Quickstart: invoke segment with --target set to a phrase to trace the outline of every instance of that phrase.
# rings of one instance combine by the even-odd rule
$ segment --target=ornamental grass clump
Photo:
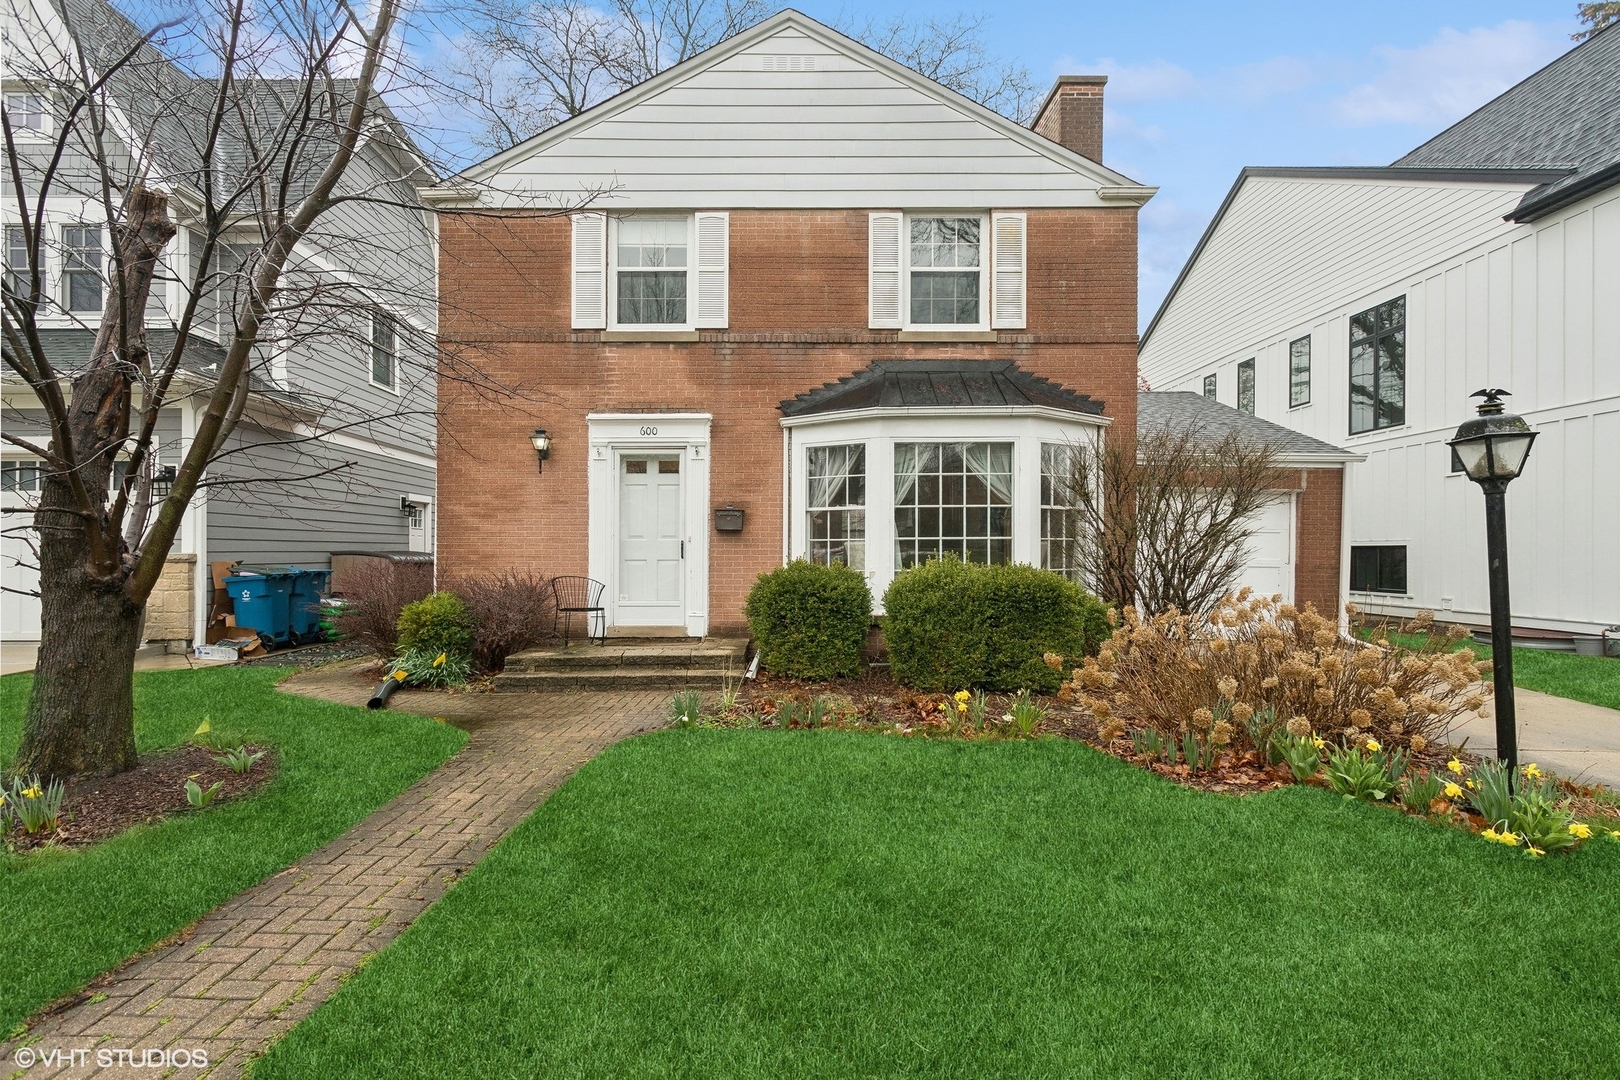
[[[1089,709],[1100,725],[1122,725],[1122,730],[1152,728],[1167,740],[1182,744],[1190,731],[1201,740],[1214,728],[1203,716],[1229,719],[1230,750],[1270,759],[1282,716],[1291,734],[1296,727],[1334,745],[1358,745],[1370,737],[1382,745],[1420,752],[1445,735],[1454,718],[1483,709],[1488,688],[1480,683],[1481,665],[1469,649],[1436,648],[1413,651],[1383,643],[1365,644],[1341,637],[1335,624],[1308,605],[1302,610],[1246,590],[1224,598],[1210,614],[1193,617],[1173,609],[1148,619],[1127,606],[1120,624],[1098,653],[1074,670],[1063,695]],[[1433,617],[1421,616],[1412,629],[1425,630]]]

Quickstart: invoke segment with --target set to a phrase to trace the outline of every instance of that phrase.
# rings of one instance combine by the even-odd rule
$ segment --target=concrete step
[[[657,667],[612,668],[606,669],[570,668],[539,671],[513,671],[509,668],[494,679],[494,689],[499,692],[537,692],[567,690],[692,689],[722,689],[728,678],[738,682],[743,675],[740,668],[727,672],[725,668],[702,667],[661,668]]]
[[[543,654],[519,653],[507,658],[505,670],[510,673],[571,670],[595,670],[629,668],[724,668],[729,662],[739,673],[744,664],[745,650],[741,648],[710,648],[671,650],[645,647],[625,648],[610,644]]]

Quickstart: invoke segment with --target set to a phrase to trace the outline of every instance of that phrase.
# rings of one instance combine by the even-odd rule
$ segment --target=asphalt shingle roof
[[[1101,416],[1105,404],[1022,370],[1013,361],[940,360],[895,360],[878,360],[858,373],[779,403],[784,416],[792,417],[864,409],[907,407],[1042,407]]]
[[[1571,175],[1528,192],[1513,216],[1517,220],[1531,220],[1594,191],[1620,182],[1620,25],[1603,30],[1473,112],[1468,116],[1394,162],[1395,166],[1524,168],[1563,166],[1573,170]]]
[[[1138,394],[1138,435],[1198,428],[1216,442],[1235,431],[1255,441],[1271,444],[1285,458],[1310,457],[1338,460],[1353,460],[1359,456],[1352,452],[1231,407],[1197,393],[1184,391],[1145,391]]]

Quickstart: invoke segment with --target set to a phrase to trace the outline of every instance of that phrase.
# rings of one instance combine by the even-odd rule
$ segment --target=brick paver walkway
[[[236,1077],[246,1062],[306,1016],[370,956],[394,938],[581,764],[615,741],[660,725],[668,710],[667,690],[579,694],[396,695],[394,708],[443,716],[470,730],[470,742],[462,752],[336,840],[208,914],[180,941],[148,955],[115,974],[89,998],[38,1022],[24,1039],[0,1046],[0,1076],[40,1080],[56,1076]],[[283,685],[285,689],[361,705],[371,689],[341,667],[305,673]],[[151,1067],[100,1067],[97,1051],[151,1052]],[[208,1066],[165,1070],[156,1051],[206,1051]]]

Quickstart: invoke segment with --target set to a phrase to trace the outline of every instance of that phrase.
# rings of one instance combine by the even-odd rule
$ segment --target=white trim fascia
[[[1113,422],[1111,418],[1097,414],[1081,413],[1048,406],[1008,406],[899,406],[852,409],[781,418],[778,423],[784,428],[804,427],[864,418],[957,418],[1036,417],[1108,428]]]
[[[311,438],[317,441],[347,448],[436,470],[437,463],[436,457],[340,432],[323,432],[308,424],[296,423],[289,429],[291,434],[301,438]]]
[[[794,10],[788,8],[721,43],[588,110],[471,167],[446,182],[483,183],[491,177],[714,66],[789,26],[835,51],[871,67],[960,112],[1079,175],[1118,192],[1141,191],[1140,204],[1146,202],[1157,189],[1150,188],[1042,136]]]
[[[637,413],[589,413],[585,416],[588,422],[613,422],[617,421],[628,422],[655,419],[659,421],[696,421],[711,422],[714,414],[703,412],[679,413],[649,412],[639,412]]]

